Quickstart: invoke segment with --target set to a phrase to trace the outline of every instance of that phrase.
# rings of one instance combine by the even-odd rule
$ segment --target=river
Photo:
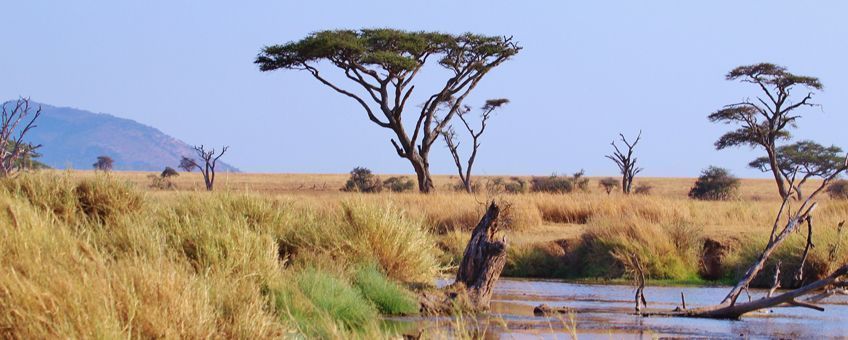
[[[634,315],[633,287],[620,285],[584,284],[554,281],[510,279],[502,279],[497,282],[490,315],[463,322],[466,328],[477,329],[477,334],[489,339],[569,339],[575,335],[581,339],[650,339],[660,337],[742,338],[753,339],[792,338],[848,338],[848,296],[834,296],[818,304],[825,308],[824,312],[794,307],[780,307],[747,315],[740,321],[661,317],[643,317]],[[671,310],[680,305],[682,291],[688,308],[717,304],[727,293],[730,287],[645,287],[649,310]],[[419,328],[426,332],[439,332],[449,338],[456,322],[443,318],[430,318],[410,317],[391,319],[404,327],[404,333],[415,333]],[[553,307],[567,307],[573,312],[557,317],[538,317],[533,315],[533,307],[543,303]],[[751,299],[761,298],[766,292],[762,290],[751,290]],[[749,298],[745,294],[741,299]]]

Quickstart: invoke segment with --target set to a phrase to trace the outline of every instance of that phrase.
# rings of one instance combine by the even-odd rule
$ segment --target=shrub
[[[507,193],[514,194],[525,193],[527,190],[527,182],[519,177],[511,177],[508,179],[501,177],[496,177],[487,180],[485,186],[488,193],[492,194]]]
[[[179,174],[175,169],[166,166],[164,170],[161,172],[160,177],[165,178],[167,178],[179,176]]]
[[[417,314],[418,310],[418,304],[413,296],[407,291],[397,284],[388,279],[374,264],[359,267],[354,276],[354,285],[359,289],[363,296],[375,304],[377,308],[381,313],[391,315],[406,315]]]
[[[829,196],[834,199],[848,199],[848,180],[838,180],[828,186],[826,190]]]
[[[411,191],[415,185],[414,181],[406,177],[391,177],[382,182],[382,186],[387,189],[393,192],[402,192]]]
[[[739,179],[729,173],[727,169],[711,166],[704,170],[691,189],[689,193],[689,197],[697,199],[708,200],[727,200],[733,198],[736,194],[740,183]]]
[[[609,177],[607,178],[601,179],[599,182],[599,186],[601,186],[607,194],[609,194],[614,190],[620,188],[620,181],[614,178]]]
[[[372,174],[371,170],[363,167],[355,167],[350,173],[350,177],[343,188],[340,190],[348,192],[355,192],[374,193],[382,191],[382,183],[378,176]]]
[[[533,177],[531,180],[531,191],[534,192],[561,193],[569,193],[576,190],[587,191],[589,179],[584,177],[584,171],[582,170],[573,175],[572,177],[566,176],[557,176],[556,174],[546,177]]]
[[[653,187],[649,185],[645,184],[638,184],[634,189],[634,193],[640,195],[650,195],[653,189]]]

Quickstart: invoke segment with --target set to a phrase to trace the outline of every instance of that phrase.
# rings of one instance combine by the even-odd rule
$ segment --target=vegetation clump
[[[589,179],[584,177],[584,171],[582,170],[570,176],[559,176],[555,174],[547,177],[533,177],[531,180],[531,186],[530,190],[533,192],[558,193],[570,193],[575,190],[586,191],[588,190]]]
[[[377,175],[372,174],[371,170],[363,167],[355,167],[350,173],[350,177],[341,190],[347,192],[377,193],[382,191],[383,187],[383,184]]]
[[[843,179],[835,181],[826,188],[827,192],[829,196],[833,199],[848,199],[848,180]]]
[[[386,189],[393,192],[405,192],[412,191],[415,186],[414,181],[406,177],[390,177],[383,181],[382,186]]]
[[[740,185],[739,179],[732,175],[727,169],[711,166],[703,171],[689,192],[689,197],[704,200],[728,200],[735,197]]]

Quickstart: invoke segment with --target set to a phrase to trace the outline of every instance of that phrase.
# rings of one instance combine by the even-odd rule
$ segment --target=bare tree
[[[623,134],[619,134],[621,140],[627,148],[626,153],[621,151],[614,141],[610,144],[614,147],[614,154],[604,156],[615,162],[619,169],[622,176],[621,185],[623,194],[628,194],[631,192],[633,180],[637,174],[643,170],[643,169],[637,166],[637,158],[633,157],[634,149],[640,140],[641,138],[641,130],[633,143],[628,142]]]
[[[100,171],[107,172],[113,170],[114,160],[110,156],[102,155],[98,156],[96,162],[92,164],[95,171]]]
[[[223,146],[220,153],[217,153],[215,149],[212,149],[207,151],[203,145],[193,147],[197,157],[201,160],[203,164],[202,166],[194,159],[184,156],[182,158],[179,167],[190,172],[192,168],[197,168],[201,173],[203,177],[207,191],[211,191],[213,190],[216,173],[216,166],[217,162],[224,154],[228,150],[229,146]]]
[[[715,147],[720,150],[728,147],[744,145],[763,147],[767,154],[768,163],[766,167],[771,171],[778,187],[778,191],[781,197],[786,197],[790,189],[786,187],[789,174],[781,170],[776,141],[791,138],[787,128],[795,126],[797,119],[802,117],[794,111],[805,106],[815,106],[810,102],[813,92],[809,92],[800,101],[794,102],[790,101],[790,95],[794,87],[802,87],[813,90],[820,90],[824,88],[818,78],[792,74],[783,67],[767,63],[760,64],[737,67],[726,75],[726,80],[740,80],[741,82],[755,84],[764,94],[765,98],[758,97],[754,100],[747,99],[741,102],[728,105],[708,116],[709,121],[740,125],[737,129],[726,133],[715,143]]]
[[[305,70],[323,84],[337,92],[354,100],[364,109],[370,121],[383,128],[391,130],[395,136],[391,142],[398,156],[408,160],[416,173],[420,192],[429,193],[435,189],[429,169],[429,151],[451,119],[463,108],[462,103],[488,72],[517,54],[522,49],[509,37],[487,36],[472,34],[453,35],[434,32],[410,32],[392,29],[363,29],[359,30],[327,30],[314,33],[299,41],[265,47],[255,61],[263,72],[281,69]],[[433,92],[426,94],[426,103],[410,117],[405,112],[405,106],[416,87],[413,81],[428,62],[434,62],[448,73],[447,79]],[[335,67],[353,86],[347,87],[318,71],[326,65]],[[435,111],[450,97],[457,98],[438,124]],[[406,125],[402,119],[409,119]]]
[[[26,166],[24,160],[30,158],[35,155],[34,151],[42,145],[33,145],[23,141],[25,136],[32,128],[36,127],[35,122],[37,118],[41,115],[42,110],[40,106],[33,113],[31,107],[29,98],[20,98],[12,105],[8,105],[12,102],[3,103],[2,108],[2,116],[0,116],[0,177],[4,177],[9,176],[20,170]]]
[[[471,138],[472,145],[472,149],[464,168],[461,160],[458,148],[460,143],[457,139],[457,135],[453,125],[442,131],[442,135],[455,163],[460,178],[465,189],[468,193],[472,193],[473,189],[471,178],[472,176],[472,170],[480,145],[480,138],[486,129],[488,121],[491,118],[494,111],[505,104],[509,103],[509,99],[502,98],[487,100],[484,106],[481,108],[482,112],[479,124],[479,129],[472,128],[471,124],[467,116],[472,109],[466,105],[459,111],[457,111],[457,115]],[[453,103],[447,106],[453,106]]]

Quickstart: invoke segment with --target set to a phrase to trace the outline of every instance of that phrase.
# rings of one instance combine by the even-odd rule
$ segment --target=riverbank
[[[415,289],[431,285],[438,274],[452,271],[488,199],[497,199],[505,206],[503,220],[510,246],[504,275],[620,283],[628,282],[627,255],[637,254],[645,264],[649,280],[666,284],[711,284],[732,281],[762,247],[777,207],[773,200],[706,202],[659,195],[629,197],[593,192],[563,195],[537,194],[474,196],[461,193],[439,193],[431,195],[382,193],[377,195],[330,192],[322,194],[268,194],[222,189],[212,193],[189,190],[152,190],[128,180],[123,173],[99,174],[68,172],[44,172],[0,181],[0,221],[3,225],[0,264],[9,271],[0,280],[0,328],[4,335],[26,338],[63,337],[276,337],[298,334],[314,337],[382,337],[395,333],[379,322],[379,316],[416,314]],[[809,257],[807,275],[818,275],[847,260],[846,246],[839,244],[835,224],[848,214],[848,202],[824,200],[817,213],[816,245]],[[794,235],[774,257],[791,271],[803,248],[804,235]]]

